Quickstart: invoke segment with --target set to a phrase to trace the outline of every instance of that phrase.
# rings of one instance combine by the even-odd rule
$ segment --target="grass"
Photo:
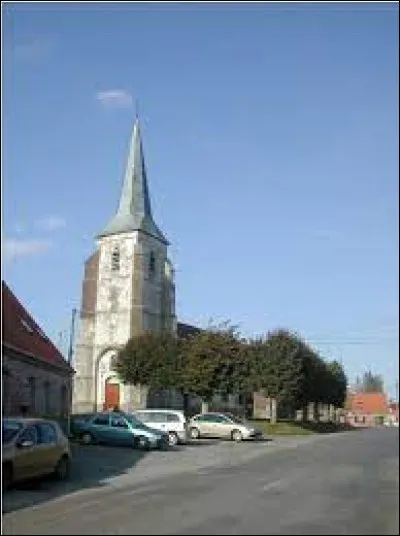
[[[341,432],[354,429],[348,425],[336,423],[312,422],[306,422],[284,421],[275,423],[271,423],[267,421],[259,420],[254,420],[250,422],[257,428],[261,428],[266,436],[300,436],[318,434]]]

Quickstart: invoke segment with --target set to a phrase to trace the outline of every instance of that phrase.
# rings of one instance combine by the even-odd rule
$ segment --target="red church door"
[[[120,399],[120,388],[119,384],[107,382],[105,384],[105,397],[104,408],[105,410],[112,409],[115,407],[119,407]]]

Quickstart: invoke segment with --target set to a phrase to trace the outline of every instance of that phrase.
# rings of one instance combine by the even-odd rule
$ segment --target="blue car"
[[[138,419],[132,415],[119,412],[102,412],[73,417],[71,424],[71,433],[84,444],[99,443],[113,445],[123,445],[144,450],[168,448],[168,434],[158,430],[153,429],[145,425]]]

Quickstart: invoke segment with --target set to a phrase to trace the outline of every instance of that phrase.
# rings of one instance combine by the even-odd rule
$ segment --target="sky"
[[[296,331],[326,358],[341,360],[351,381],[368,369],[383,375],[388,393],[395,397],[399,368],[399,152],[399,36],[397,4],[183,3],[3,3],[2,62],[2,277],[55,342],[66,348],[72,308],[79,308],[84,261],[96,248],[95,238],[116,210],[137,103],[141,124],[154,218],[171,243],[170,255],[176,267],[177,319],[204,327],[227,319],[249,337],[283,327]]]

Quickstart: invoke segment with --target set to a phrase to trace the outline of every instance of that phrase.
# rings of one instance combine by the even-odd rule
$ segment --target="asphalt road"
[[[306,439],[283,443],[274,448],[267,445],[223,445],[220,450],[226,454],[213,463],[197,463],[180,474],[166,471],[158,479],[155,475],[147,481],[120,477],[103,487],[90,488],[29,507],[12,511],[3,516],[3,534],[218,534],[399,534],[399,429],[378,429],[321,436],[314,440]],[[256,456],[244,456],[252,449],[258,452]],[[188,447],[181,457],[191,455]],[[156,463],[149,458],[149,468]]]

